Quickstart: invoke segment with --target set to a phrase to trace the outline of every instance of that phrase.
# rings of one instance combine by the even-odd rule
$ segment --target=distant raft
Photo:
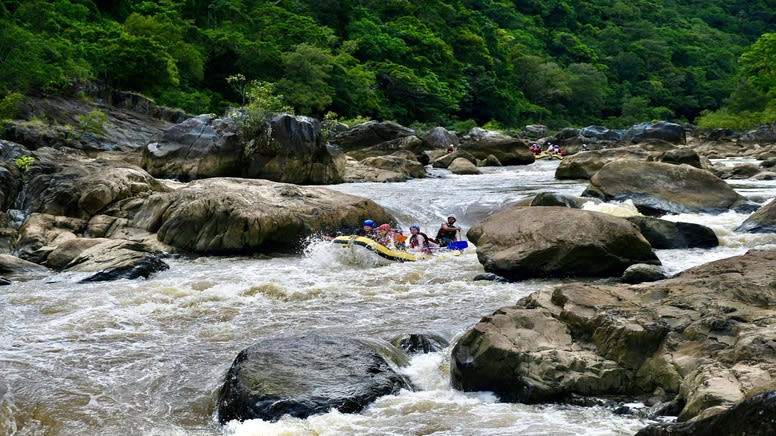
[[[543,152],[535,155],[535,159],[550,159],[563,160],[563,156],[559,154],[547,153],[548,152]]]

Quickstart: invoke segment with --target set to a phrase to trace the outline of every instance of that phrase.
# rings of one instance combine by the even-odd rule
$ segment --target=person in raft
[[[375,240],[382,245],[389,248],[395,248],[395,241],[394,239],[395,231],[390,224],[381,224],[377,229],[375,233]]]
[[[447,217],[447,221],[442,223],[437,233],[436,237],[436,241],[440,246],[445,247],[451,242],[460,240],[461,227],[455,226],[456,218],[452,216]]]
[[[375,240],[375,230],[374,232],[375,223],[372,219],[368,219],[362,222],[363,226],[360,230],[356,232],[356,235],[370,238]]]
[[[420,231],[420,226],[417,224],[412,224],[410,227],[409,248],[412,249],[419,250],[425,254],[432,254],[431,247],[436,245],[431,238],[430,238],[424,233]]]

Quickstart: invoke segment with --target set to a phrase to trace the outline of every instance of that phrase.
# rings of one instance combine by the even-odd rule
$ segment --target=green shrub
[[[14,119],[17,115],[19,111],[19,103],[24,100],[24,95],[20,93],[16,92],[12,92],[7,95],[0,100],[0,120],[7,120]]]
[[[76,117],[80,125],[82,133],[89,132],[99,136],[104,133],[105,124],[107,123],[108,119],[107,115],[101,111],[95,109],[86,114],[81,114]]]
[[[35,158],[30,155],[22,155],[15,159],[15,164],[19,170],[21,170],[22,174],[22,178],[25,182],[29,177],[29,171],[31,167],[35,162]]]

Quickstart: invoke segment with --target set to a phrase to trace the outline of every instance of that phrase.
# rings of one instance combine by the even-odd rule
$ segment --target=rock
[[[620,148],[582,152],[569,156],[565,156],[556,169],[555,176],[558,179],[589,179],[606,164],[618,160],[630,160],[647,161],[652,154],[639,146],[629,146]]]
[[[726,179],[748,179],[753,177],[762,172],[762,168],[760,166],[752,164],[743,164],[741,165],[737,165],[721,173],[719,177]]]
[[[40,265],[6,254],[0,254],[0,273],[5,274],[17,274],[40,273],[48,272],[48,269]]]
[[[643,142],[650,139],[656,139],[679,145],[686,144],[686,135],[684,127],[675,123],[661,121],[656,123],[642,123],[634,125],[625,132],[623,136],[623,140],[635,143]]]
[[[621,278],[622,282],[632,284],[647,282],[651,282],[664,279],[666,276],[661,267],[657,265],[641,264],[635,264],[628,267],[623,273]]]
[[[701,169],[707,169],[704,165],[700,156],[696,151],[691,148],[683,147],[685,148],[679,148],[666,151],[656,156],[655,161],[677,165],[686,164]]]
[[[718,413],[745,398],[776,388],[775,366],[776,348],[773,338],[776,333],[776,269],[776,250],[751,250],[744,255],[719,260],[684,271],[668,279],[635,285],[607,285],[591,283],[565,283],[554,288],[542,289],[484,318],[455,343],[452,350],[451,381],[455,388],[466,390],[492,390],[504,401],[540,402],[562,400],[572,395],[635,397],[650,395],[656,403],[671,400],[680,407],[679,420],[686,420]]]
[[[395,155],[390,155],[388,156],[382,156],[363,159],[360,163],[365,166],[385,170],[404,175],[407,178],[426,178],[426,171],[424,166],[417,161],[414,157],[411,159]]]
[[[532,138],[541,138],[546,136],[548,132],[548,127],[544,125],[538,124],[532,124],[530,125],[526,125],[523,130],[524,134]]]
[[[635,436],[684,436],[707,435],[756,436],[768,436],[776,434],[776,391],[771,391],[751,397],[720,413],[701,419],[675,423],[653,424],[639,431]]]
[[[524,165],[533,163],[535,159],[528,146],[524,141],[501,134],[497,132],[482,130],[484,129],[474,128],[465,136],[461,139],[460,146],[456,149],[467,152],[479,160],[486,159],[489,155],[493,155],[504,165]]]
[[[134,93],[123,92],[106,89],[88,89],[82,94],[91,98],[76,98],[60,97],[48,95],[44,97],[26,97],[20,108],[19,116],[26,121],[13,121],[3,132],[5,139],[17,142],[32,150],[43,148],[133,153],[143,147],[157,134],[175,123],[181,122],[190,116],[181,111],[160,107],[147,98]],[[82,118],[94,112],[104,114],[107,121],[99,126],[101,130],[95,133],[85,128]],[[50,124],[43,127],[39,123],[27,121],[46,119]]]
[[[434,127],[425,134],[422,138],[422,140],[431,146],[445,151],[451,144],[454,147],[458,147],[459,141],[456,134],[442,127]]]
[[[438,335],[421,333],[422,334],[406,334],[395,337],[389,341],[392,345],[408,354],[424,354],[441,351],[449,346],[449,342],[444,338]]]
[[[698,224],[681,222],[672,222],[651,217],[639,216],[627,217],[627,219],[638,226],[642,234],[649,242],[654,249],[705,248],[710,248],[719,246],[719,241],[716,235],[712,229]]]
[[[219,422],[223,424],[232,420],[261,419],[267,421],[276,421],[284,415],[302,418],[336,409],[342,413],[356,413],[381,396],[395,394],[401,389],[411,389],[409,382],[393,370],[385,356],[377,349],[377,343],[356,339],[331,336],[303,335],[294,337],[265,339],[241,351],[235,359],[227,374],[219,395],[217,407]]]
[[[578,209],[589,200],[575,197],[569,195],[559,194],[552,192],[543,192],[536,195],[531,201],[530,206],[558,206]]]
[[[629,384],[628,371],[615,362],[596,355],[593,351],[582,350],[574,346],[574,339],[568,327],[546,310],[506,307],[484,318],[458,340],[451,353],[451,383],[454,388],[465,391],[492,391],[503,401],[527,403],[552,402],[562,400],[571,392],[593,396],[601,393],[626,392]]]
[[[37,263],[43,263],[51,252],[51,246],[63,241],[76,238],[78,234],[82,233],[86,225],[85,221],[80,219],[46,214],[32,213],[25,221],[19,230],[19,236],[15,246],[16,252],[20,258]]]
[[[477,257],[487,272],[491,272],[512,280],[518,280],[536,277],[619,277],[628,266],[637,263],[660,264],[646,239],[641,235],[636,227],[625,219],[591,211],[550,206],[546,207],[510,208],[492,215],[470,229],[466,237],[477,246]]]
[[[188,180],[212,177],[233,177],[260,178],[287,183],[310,184],[340,183],[343,179],[344,159],[335,148],[327,147],[321,136],[320,122],[308,117],[279,114],[251,132],[231,118],[218,118],[205,114],[187,120],[164,131],[157,140],[148,144],[143,151],[143,167],[154,176]]]
[[[358,228],[364,219],[370,218],[378,222],[392,222],[396,221],[382,208],[371,200],[319,187],[293,185],[262,180],[226,178],[212,178],[194,181],[172,192],[157,194],[136,205],[136,209],[126,213],[131,216],[131,225],[156,233],[159,241],[183,251],[205,254],[241,254],[261,252],[296,252],[306,237],[321,232],[327,233],[347,228]]]
[[[348,151],[347,156],[352,157],[358,160],[362,160],[371,157],[381,157],[387,155],[399,156],[415,160],[425,165],[429,163],[426,152],[432,149],[443,153],[443,150],[433,148],[424,144],[421,139],[414,135],[401,137],[393,140],[383,142],[369,147]]]
[[[16,163],[16,159],[26,156],[31,156],[31,152],[19,144],[13,142],[0,140],[0,210],[5,211],[12,207],[22,188],[24,179],[30,177],[27,172],[20,169]]]
[[[581,196],[599,198],[605,201],[619,201],[632,200],[641,213],[651,215],[666,213],[719,213],[743,206],[747,200],[721,179],[707,171],[687,165],[674,165],[656,162],[628,161],[615,161],[606,165],[592,177],[589,185]]]
[[[167,188],[142,169],[125,162],[101,159],[94,159],[50,149],[39,149],[34,153],[35,161],[29,171],[29,179],[25,185],[21,209],[26,213],[38,213],[82,219],[88,219],[114,203],[134,198],[141,198],[154,192],[165,192]]]
[[[502,166],[502,164],[495,155],[489,155],[483,160],[481,160],[477,162],[477,166],[484,167],[489,167],[494,166],[498,167]]]
[[[437,158],[432,160],[431,163],[434,168],[449,168],[453,161],[460,158],[468,161],[473,164],[476,164],[477,160],[473,155],[465,151],[461,150],[456,150],[452,152],[446,152],[442,154]]]
[[[764,124],[759,126],[755,129],[743,133],[739,138],[742,143],[750,144],[765,143],[772,143],[776,142],[776,122],[769,124]]]
[[[477,167],[477,166],[470,161],[464,158],[457,158],[451,162],[448,168],[453,174],[466,175],[474,175],[481,174],[481,171]]]
[[[158,254],[148,252],[148,247],[134,242],[111,239],[78,238],[64,241],[52,250],[47,259],[46,264],[54,268],[77,272],[95,272],[96,274],[82,280],[82,282],[107,281],[122,279],[134,279],[140,277],[148,278],[152,273],[166,270],[170,267],[164,262]]]
[[[760,233],[772,233],[776,232],[776,200],[771,200],[768,204],[764,205],[746,219],[735,231],[737,232]]]
[[[390,121],[379,122],[375,121],[370,121],[355,126],[344,132],[339,133],[330,138],[330,142],[342,148],[345,152],[375,146],[375,145],[405,137],[415,136],[415,131]]]
[[[344,180],[349,183],[368,182],[403,182],[409,180],[409,175],[390,170],[385,170],[365,165],[348,156],[346,162]]]

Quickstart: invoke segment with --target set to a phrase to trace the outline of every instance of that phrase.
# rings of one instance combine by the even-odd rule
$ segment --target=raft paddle
[[[455,241],[451,242],[447,245],[447,249],[452,250],[462,250],[467,249],[468,245],[467,241],[461,240],[463,241]]]

